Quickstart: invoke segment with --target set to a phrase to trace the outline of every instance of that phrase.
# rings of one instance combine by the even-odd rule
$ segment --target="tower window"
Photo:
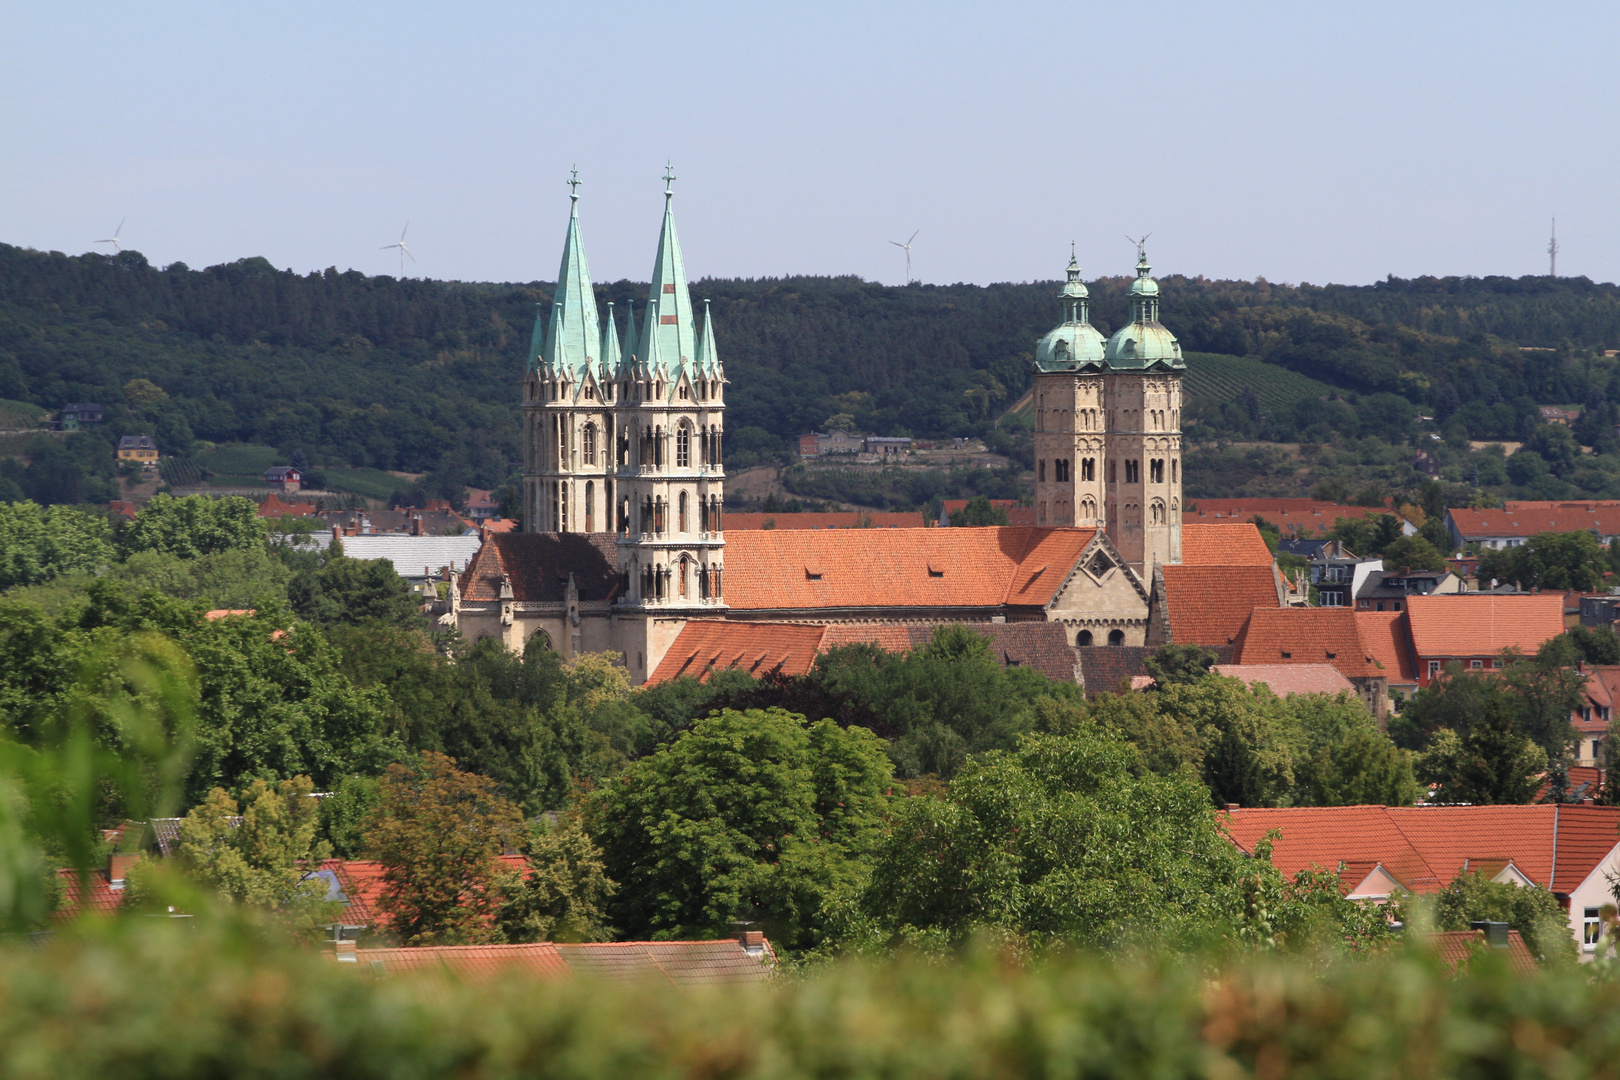
[[[1059,482],[1067,482],[1070,478],[1070,463],[1066,458],[1054,459],[1054,463],[1055,480]]]
[[[690,429],[683,423],[678,429],[676,437],[676,468],[686,468],[690,467],[691,451],[691,438]]]
[[[1150,480],[1155,483],[1162,483],[1164,480],[1164,463],[1163,459],[1152,459],[1150,463]]]
[[[1130,459],[1125,461],[1125,484],[1135,484],[1140,482],[1140,462],[1134,459]]]
[[[1171,465],[1171,479],[1172,483],[1178,482],[1178,462],[1172,458]]]
[[[1045,459],[1040,459],[1038,462],[1038,481],[1043,482],[1046,480],[1046,463]]]
[[[687,533],[688,515],[688,495],[684,490],[679,494],[678,505],[678,531],[682,534]]]
[[[581,440],[581,458],[583,463],[587,465],[594,465],[596,456],[597,431],[594,424],[586,424],[583,430]]]
[[[1085,481],[1095,481],[1095,460],[1092,458],[1086,458],[1081,460],[1081,479]]]

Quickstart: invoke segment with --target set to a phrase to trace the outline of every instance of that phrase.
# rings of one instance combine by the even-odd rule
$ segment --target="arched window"
[[[1171,482],[1174,483],[1178,482],[1178,463],[1175,459],[1171,459]]]
[[[1109,632],[1108,639],[1109,646],[1123,646],[1125,636],[1123,631],[1119,629],[1114,629]]]
[[[678,593],[681,598],[686,598],[688,594],[689,561],[687,557],[683,555],[680,560],[679,567]]]
[[[689,427],[683,422],[679,427],[676,434],[676,468],[690,468],[691,458],[691,433]]]
[[[688,530],[688,493],[683,491],[679,493],[678,508],[678,533],[685,534]]]
[[[585,424],[581,439],[581,460],[586,465],[595,465],[597,438],[597,430],[595,424]]]
[[[1091,630],[1080,630],[1077,636],[1076,645],[1082,647],[1090,647],[1093,643],[1093,636]]]
[[[588,533],[595,531],[594,512],[594,483],[587,480],[584,491],[584,531]]]
[[[1081,521],[1093,521],[1096,517],[1096,505],[1094,500],[1088,496],[1081,501]]]
[[[560,496],[559,501],[560,509],[558,521],[558,532],[568,532],[568,491],[566,481],[560,484]]]

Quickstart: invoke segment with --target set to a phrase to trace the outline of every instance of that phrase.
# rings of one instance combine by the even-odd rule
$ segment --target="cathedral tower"
[[[1181,377],[1186,368],[1176,339],[1159,321],[1159,289],[1150,272],[1143,245],[1138,244],[1137,276],[1128,290],[1133,320],[1109,337],[1103,354],[1107,369],[1104,394],[1107,513],[1109,535],[1129,563],[1144,581],[1150,580],[1156,565],[1181,562]]]
[[[1107,525],[1104,483],[1106,445],[1103,432],[1104,338],[1089,322],[1089,291],[1081,281],[1078,263],[1072,256],[1060,298],[1063,321],[1038,342],[1034,367],[1035,429],[1034,433],[1036,521],[1038,525],[1100,527]]]

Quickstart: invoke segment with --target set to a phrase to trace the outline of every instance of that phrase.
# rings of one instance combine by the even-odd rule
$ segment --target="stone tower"
[[[1150,582],[1155,565],[1181,562],[1181,375],[1185,368],[1176,339],[1158,322],[1159,290],[1140,247],[1137,276],[1129,291],[1133,320],[1107,340],[1089,323],[1089,294],[1073,256],[1060,297],[1063,321],[1038,342],[1034,362],[1036,509],[1038,525],[1103,528],[1141,579]]]
[[[611,528],[608,516],[613,503],[613,474],[610,451],[615,433],[613,383],[607,355],[618,348],[612,323],[602,327],[579,233],[577,178],[571,181],[571,211],[556,291],[549,309],[538,310],[526,367],[523,399],[525,528],[539,532],[590,532]]]
[[[1181,377],[1186,368],[1176,339],[1159,321],[1159,288],[1151,276],[1143,245],[1138,244],[1137,276],[1128,290],[1132,320],[1109,337],[1103,354],[1107,370],[1104,392],[1108,532],[1123,556],[1144,581],[1151,580],[1155,566],[1181,562]]]
[[[623,604],[651,613],[716,614],[723,609],[723,486],[722,445],[725,383],[706,302],[701,325],[694,314],[672,212],[672,173],[666,171],[665,212],[641,332],[635,333],[633,314],[618,369],[617,436],[613,451],[617,496],[615,515],[621,570],[628,578]]]

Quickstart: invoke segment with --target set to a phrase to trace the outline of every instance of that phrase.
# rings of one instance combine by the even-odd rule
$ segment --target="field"
[[[48,415],[47,410],[32,404],[0,398],[0,428],[27,428],[37,426]]]
[[[1254,358],[1202,353],[1186,353],[1187,372],[1184,383],[1187,395],[1205,403],[1223,404],[1237,398],[1245,388],[1252,386],[1258,393],[1261,411],[1267,415],[1287,414],[1299,400],[1309,398],[1340,395],[1342,391],[1328,384]]]
[[[327,478],[327,490],[352,493],[369,498],[383,500],[389,499],[395,491],[411,487],[409,481],[375,468],[328,468],[323,470]]]
[[[212,482],[239,485],[264,484],[263,473],[272,466],[285,463],[274,448],[247,444],[226,443],[199,452],[190,459],[197,467],[212,474]]]

